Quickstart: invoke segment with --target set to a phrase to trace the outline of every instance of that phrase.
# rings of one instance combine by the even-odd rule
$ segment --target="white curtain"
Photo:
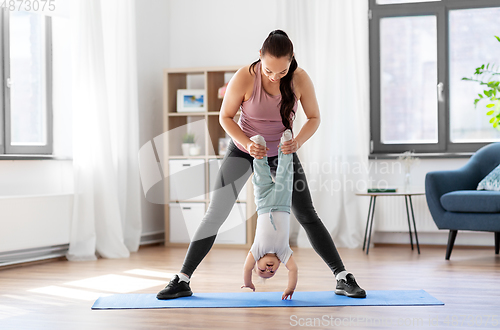
[[[313,137],[299,150],[298,154],[305,169],[316,211],[331,234],[337,246],[355,248],[362,244],[368,207],[366,199],[355,196],[355,192],[368,189],[369,119],[369,77],[368,54],[368,0],[282,0],[279,4],[278,22],[294,43],[295,53],[299,66],[306,70],[314,83],[321,115],[321,125]],[[299,246],[310,246],[304,231],[300,229],[297,241]],[[294,127],[296,134],[305,120],[305,116],[299,116],[296,121]]]
[[[107,258],[125,258],[138,249],[141,232],[140,186],[138,166],[138,152],[139,148],[137,87],[134,4],[134,0],[74,0],[71,5],[73,80],[72,84],[73,114],[73,156],[75,197],[69,251],[66,257],[70,260],[92,260],[99,256]]]

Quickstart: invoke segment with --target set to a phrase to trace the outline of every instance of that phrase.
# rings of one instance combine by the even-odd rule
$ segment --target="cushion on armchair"
[[[477,190],[485,190],[500,191],[500,165],[499,165],[493,170],[483,179],[481,181],[478,185]]]
[[[452,212],[482,213],[500,213],[500,191],[486,191],[464,190],[458,190],[460,191],[455,191],[442,195],[440,199],[442,205],[445,210]]]

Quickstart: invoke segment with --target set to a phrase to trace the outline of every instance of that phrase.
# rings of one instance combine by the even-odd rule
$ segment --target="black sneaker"
[[[190,288],[189,284],[184,281],[180,281],[178,275],[175,275],[170,281],[168,285],[156,295],[158,299],[172,299],[181,297],[190,296],[193,294]]]
[[[336,281],[338,282],[337,283],[335,293],[338,295],[344,295],[348,297],[357,298],[365,298],[366,296],[366,291],[359,287],[359,286],[356,282],[354,276],[350,273],[346,275],[346,280],[341,279]]]

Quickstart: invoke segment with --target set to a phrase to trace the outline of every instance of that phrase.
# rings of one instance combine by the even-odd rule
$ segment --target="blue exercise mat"
[[[156,298],[156,294],[117,294],[98,298],[91,309],[141,309],[164,308],[239,308],[262,307],[313,307],[336,306],[411,306],[434,305],[444,305],[444,303],[438,300],[423,290],[391,290],[389,291],[367,291],[367,298],[351,298],[337,295],[331,291],[303,292],[294,292],[292,300],[281,300],[282,292],[262,292],[196,293],[191,296],[168,300],[160,300]]]

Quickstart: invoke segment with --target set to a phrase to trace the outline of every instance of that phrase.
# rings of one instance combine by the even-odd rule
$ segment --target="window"
[[[2,40],[3,45],[1,55],[3,61],[1,86],[2,116],[5,120],[1,122],[0,129],[0,154],[52,154],[52,117],[51,90],[51,25],[50,19],[42,14],[15,10],[11,11],[7,8],[1,8],[2,12],[1,18]]]
[[[500,44],[494,36],[500,36],[498,20],[500,16],[500,0],[370,0],[370,59],[371,125],[372,153],[399,153],[408,150],[425,153],[442,153],[473,152],[485,144],[500,140],[500,131],[493,128],[486,113],[490,110],[485,107],[489,102],[479,102],[476,109],[473,102],[485,88],[476,82],[464,81],[463,77],[471,77],[480,64],[495,63],[500,67]]]

